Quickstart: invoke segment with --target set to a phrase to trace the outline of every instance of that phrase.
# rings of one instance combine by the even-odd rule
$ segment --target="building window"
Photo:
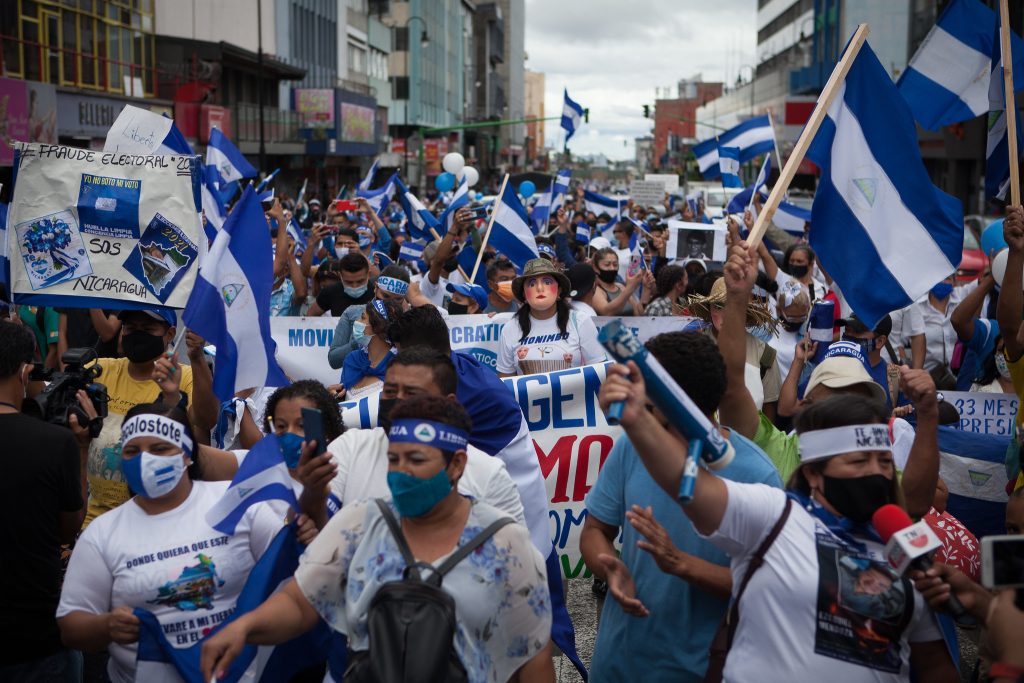
[[[394,32],[393,41],[394,51],[408,51],[409,28],[407,26],[393,28]]]
[[[407,76],[395,76],[390,79],[392,84],[392,99],[399,100],[405,100],[409,99],[409,80]]]
[[[5,75],[32,80],[117,93],[152,96],[156,93],[154,11],[152,0],[96,2],[92,0],[58,3],[27,0],[5,0],[0,40],[2,39]]]
[[[348,72],[363,74],[367,73],[366,58],[366,49],[356,44],[350,42],[348,45]]]

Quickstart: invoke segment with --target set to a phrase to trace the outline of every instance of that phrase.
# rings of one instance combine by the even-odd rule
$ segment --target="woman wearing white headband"
[[[196,443],[185,413],[179,407],[143,403],[127,412],[122,428],[121,467],[134,498],[97,519],[78,537],[62,589],[57,615],[63,641],[71,648],[87,651],[110,650],[108,673],[114,683],[136,680],[136,653],[141,621],[132,613],[135,607],[153,612],[172,647],[186,647],[200,640],[211,627],[230,616],[250,571],[282,526],[282,519],[263,503],[248,508],[232,536],[213,529],[206,520],[207,513],[223,496],[230,482],[198,481],[200,462],[195,459]]]
[[[872,515],[885,504],[902,504],[902,494],[895,473],[885,404],[877,399],[844,394],[816,402],[797,415],[801,462],[785,492],[763,485],[731,482],[700,468],[693,498],[681,507],[699,533],[732,557],[733,599],[729,622],[733,630],[722,679],[728,681],[908,681],[912,664],[918,681],[959,681],[932,612],[908,580],[890,571],[881,540],[871,525]],[[689,444],[674,431],[668,432],[646,408],[646,388],[636,365],[610,367],[599,396],[605,410],[612,402],[625,401],[621,423],[652,477],[673,497],[679,494]],[[928,428],[922,426],[917,438],[928,437]]]

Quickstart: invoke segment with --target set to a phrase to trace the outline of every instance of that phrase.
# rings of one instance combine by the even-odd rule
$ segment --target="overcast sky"
[[[705,81],[735,80],[742,64],[753,64],[756,44],[756,0],[526,0],[526,68],[546,73],[545,116],[557,116],[561,114],[563,89],[567,87],[571,98],[590,109],[590,124],[584,124],[569,143],[573,154],[603,153],[612,159],[634,158],[633,138],[651,133],[654,121],[642,118],[642,104],[654,104],[656,88],[671,86],[674,98],[676,81],[701,73]],[[546,122],[547,144],[560,148],[564,134],[557,121]],[[742,75],[749,78],[750,69],[743,68]]]

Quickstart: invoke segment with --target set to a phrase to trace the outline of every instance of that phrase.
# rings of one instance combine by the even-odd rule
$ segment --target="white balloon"
[[[479,172],[473,167],[467,166],[463,168],[463,173],[468,187],[474,187],[479,180]]]
[[[998,285],[1001,287],[1004,279],[1007,264],[1008,254],[1008,248],[1004,248],[997,253],[993,258],[991,264],[992,275]]]
[[[456,152],[452,152],[445,155],[442,162],[444,170],[458,177],[462,172],[465,165],[465,160],[463,156]]]

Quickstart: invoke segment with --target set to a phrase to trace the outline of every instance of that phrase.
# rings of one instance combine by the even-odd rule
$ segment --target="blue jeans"
[[[79,683],[82,679],[82,656],[80,652],[71,650],[62,650],[54,654],[36,660],[10,665],[0,666],[0,680],[11,683]]]

